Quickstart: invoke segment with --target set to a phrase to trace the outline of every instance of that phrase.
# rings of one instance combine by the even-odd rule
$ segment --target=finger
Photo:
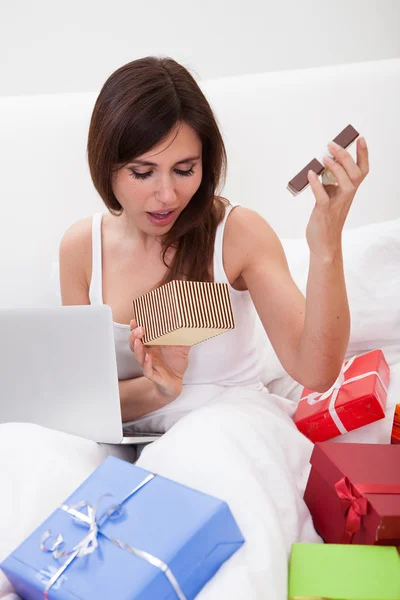
[[[134,354],[134,343],[136,339],[132,331],[129,336],[129,345],[130,349]]]
[[[137,327],[137,323],[136,323],[135,319],[132,319],[130,322],[130,330],[132,331]]]
[[[152,380],[153,380],[154,376],[154,371],[152,361],[152,357],[150,353],[145,353],[144,358],[143,365],[143,374],[147,379]]]
[[[133,336],[138,339],[142,339],[144,335],[144,331],[143,327],[136,327],[132,332]]]
[[[129,338],[129,345],[132,352],[134,352],[134,348],[135,340],[138,339],[142,339],[143,335],[143,331],[142,328],[136,328],[130,333]]]
[[[309,169],[308,174],[308,179],[316,200],[316,204],[321,207],[329,206],[330,199],[324,187],[315,172]]]
[[[369,172],[369,154],[368,147],[364,138],[360,137],[357,141],[357,163],[364,179]]]
[[[142,342],[137,338],[136,338],[133,345],[133,351],[136,359],[139,364],[143,367],[144,365],[145,356],[146,352],[145,348]]]
[[[151,353],[147,352],[144,357],[143,370],[143,375],[148,379],[153,382],[157,384],[162,384],[164,380],[162,376],[153,365],[153,358]]]
[[[340,163],[332,159],[328,156],[324,156],[323,161],[325,165],[333,174],[336,179],[339,188],[342,192],[349,193],[353,192],[356,188],[356,184],[352,181],[346,171]]]
[[[329,142],[328,147],[333,156],[336,160],[336,164],[341,165],[347,175],[348,178],[352,181],[354,185],[360,185],[362,178],[362,174],[360,169],[358,165],[354,160],[350,153],[339,145],[334,142]],[[344,178],[343,181],[344,184]]]

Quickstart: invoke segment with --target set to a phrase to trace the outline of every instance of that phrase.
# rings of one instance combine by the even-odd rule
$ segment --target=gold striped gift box
[[[133,300],[133,312],[137,325],[144,328],[143,343],[147,345],[184,345],[191,346],[226,332],[234,328],[234,320],[228,285],[223,283],[197,282],[174,280]]]

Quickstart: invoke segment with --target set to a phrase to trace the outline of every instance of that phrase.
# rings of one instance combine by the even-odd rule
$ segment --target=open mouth
[[[149,214],[155,218],[160,219],[160,220],[168,217],[174,211],[169,211],[167,212],[149,213],[147,214]]]
[[[175,211],[173,209],[173,211],[151,212],[147,212],[148,217],[153,224],[157,224],[164,225],[171,221],[174,215]]]

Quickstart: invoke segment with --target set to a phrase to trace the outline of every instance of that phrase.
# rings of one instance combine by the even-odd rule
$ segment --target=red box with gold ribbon
[[[304,388],[303,392],[294,417],[294,421],[298,429],[313,442],[319,442],[324,441],[371,423],[385,417],[385,411],[390,370],[382,351],[378,349],[352,358],[345,362],[337,380],[333,386],[323,394]]]
[[[327,543],[343,543],[400,546],[400,445],[382,444],[358,444],[321,442],[315,445],[311,458],[312,468],[305,492],[304,499],[312,515],[315,529]]]
[[[400,404],[397,404],[395,408],[392,431],[391,436],[391,443],[394,444],[400,444]]]

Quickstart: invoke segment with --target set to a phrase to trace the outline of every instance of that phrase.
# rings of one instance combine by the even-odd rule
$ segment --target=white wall
[[[353,62],[400,56],[400,1],[394,0],[229,0],[90,0],[2,0],[0,11],[0,95],[15,95],[64,92],[97,91],[111,72],[123,64],[138,57],[151,54],[170,55],[190,68],[198,80],[229,75]]]

